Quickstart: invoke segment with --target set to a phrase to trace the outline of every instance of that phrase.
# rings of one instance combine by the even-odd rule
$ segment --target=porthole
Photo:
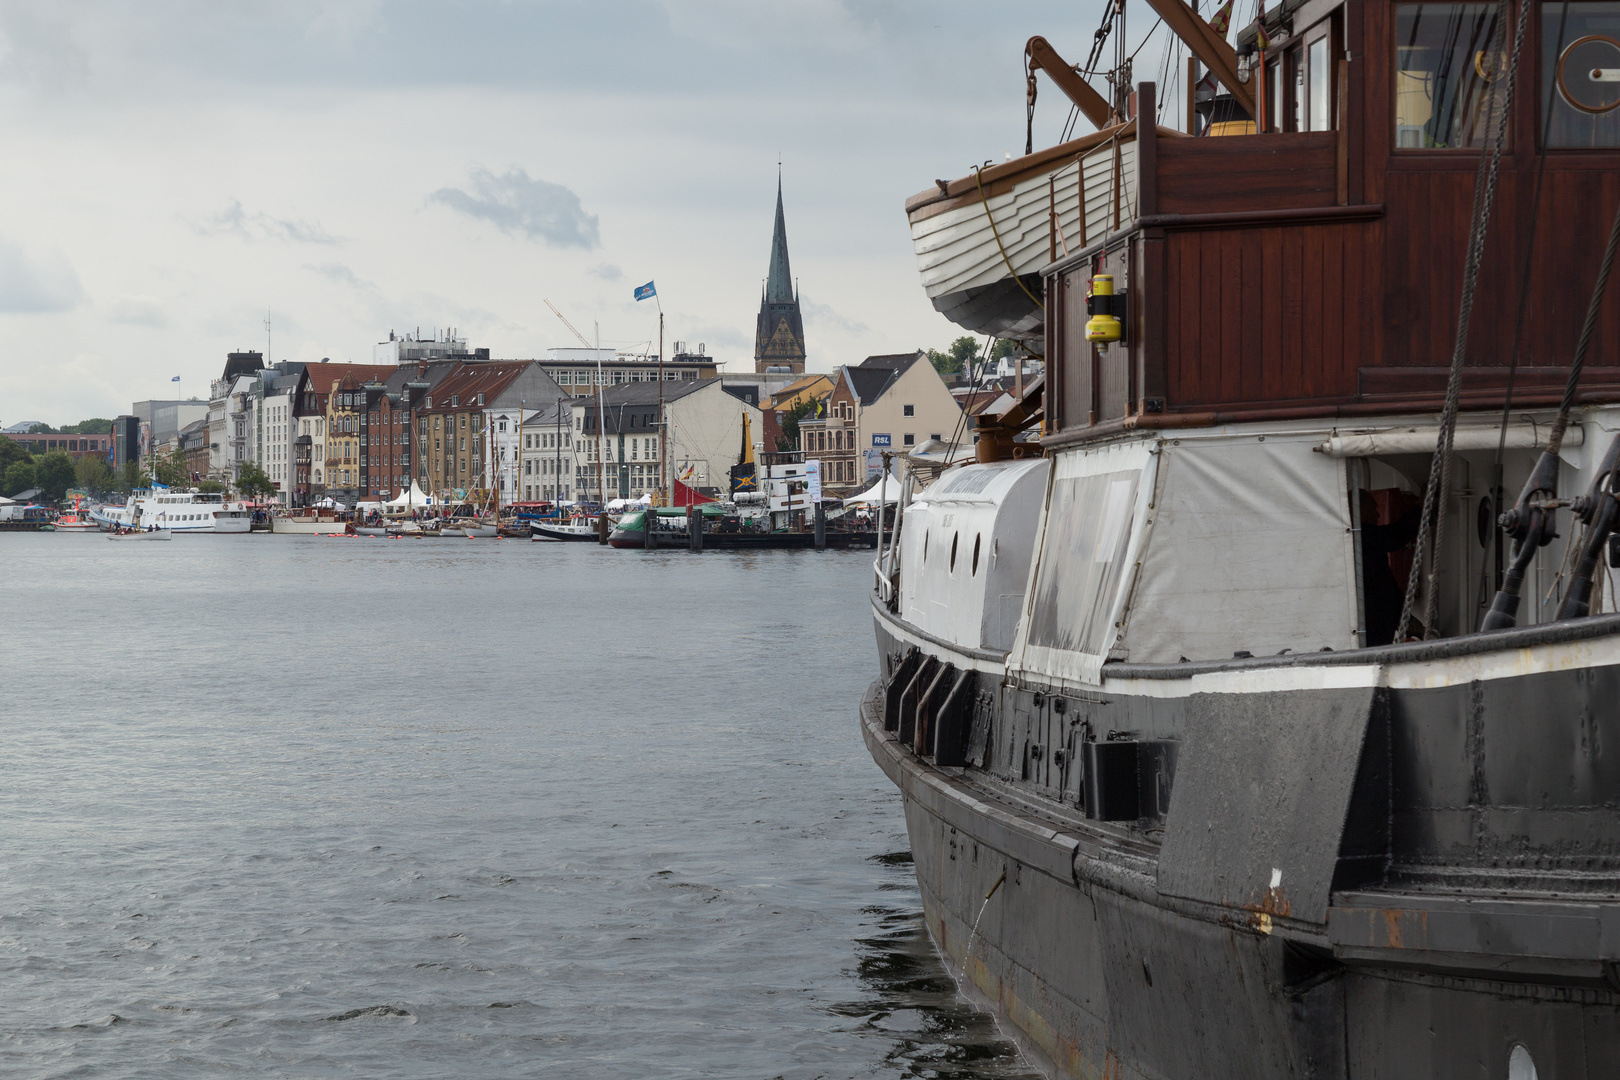
[[[971,576],[976,576],[977,568],[979,564],[981,538],[981,534],[976,534],[973,547]]]
[[[1538,1080],[1537,1070],[1531,1055],[1527,1048],[1523,1044],[1518,1044],[1513,1047],[1509,1057],[1507,1074],[1508,1080]]]
[[[959,537],[959,533],[953,533],[953,537],[949,561],[949,572],[954,574],[954,566],[956,558]]]

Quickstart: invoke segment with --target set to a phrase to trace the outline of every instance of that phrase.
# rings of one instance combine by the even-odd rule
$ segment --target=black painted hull
[[[1043,754],[1035,768],[1015,769],[1017,737],[986,749],[984,767],[938,767],[886,726],[883,678],[861,702],[862,730],[873,756],[901,790],[929,930],[966,990],[990,1006],[1036,1064],[1055,1077],[1151,1077],[1166,1080],[1267,1077],[1504,1077],[1515,1045],[1528,1047],[1542,1079],[1620,1075],[1620,924],[1611,761],[1593,747],[1620,735],[1613,691],[1620,687],[1620,664],[1450,686],[1379,691],[1380,711],[1357,750],[1347,826],[1330,854],[1321,912],[1310,911],[1307,882],[1296,897],[1277,887],[1255,901],[1191,899],[1162,858],[1165,832],[1088,819],[1079,807],[1081,783]],[[995,712],[989,743],[1017,730],[1050,746],[1082,708],[1099,721],[1176,726],[1178,706],[1169,698],[1072,702],[1066,715],[999,685],[981,706],[979,721]],[[1570,791],[1539,808],[1493,804],[1486,788],[1511,786],[1508,770],[1538,744],[1580,757]],[[921,642],[880,613],[877,629],[887,679],[892,659]],[[1301,713],[1356,704],[1353,688],[1297,691]],[[1546,715],[1536,738],[1511,745],[1529,707]],[[1381,797],[1385,831],[1371,836],[1358,823]],[[1512,796],[1523,802],[1550,779],[1543,774]],[[1421,785],[1411,769],[1416,760],[1432,769]],[[1287,756],[1264,766],[1272,772],[1288,769]],[[1608,703],[1599,717],[1582,701]],[[1383,860],[1362,858],[1383,844]],[[1567,731],[1555,720],[1572,710]]]

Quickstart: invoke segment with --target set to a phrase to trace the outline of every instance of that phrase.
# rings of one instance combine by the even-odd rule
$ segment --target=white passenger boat
[[[249,532],[252,515],[239,504],[227,504],[223,494],[193,490],[182,491],[159,486],[149,490],[138,490],[131,493],[123,507],[105,506],[91,511],[91,516],[96,523],[108,528],[156,526],[177,533]]]

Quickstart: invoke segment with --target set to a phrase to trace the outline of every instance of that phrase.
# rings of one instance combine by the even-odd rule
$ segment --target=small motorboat
[[[150,528],[146,529],[114,528],[106,534],[109,540],[141,541],[148,540],[170,540],[173,532],[167,528]]]
[[[72,532],[86,532],[95,531],[100,527],[85,505],[85,499],[81,496],[75,496],[72,509],[59,516],[55,523],[55,531]]]
[[[596,523],[589,519],[575,519],[568,522],[532,522],[530,526],[530,539],[539,542],[596,542],[599,538]]]

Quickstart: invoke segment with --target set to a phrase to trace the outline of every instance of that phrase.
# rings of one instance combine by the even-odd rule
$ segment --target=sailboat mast
[[[656,432],[659,471],[658,492],[663,505],[671,505],[665,480],[665,444],[667,440],[665,428],[663,372],[664,334],[664,318],[659,300],[659,345],[657,373],[659,389]]]
[[[605,512],[605,450],[606,446],[605,431],[605,416],[602,393],[603,376],[600,351],[599,323],[594,324],[596,365],[597,370],[596,385],[596,396],[598,408],[598,435],[597,439],[599,506]]]

